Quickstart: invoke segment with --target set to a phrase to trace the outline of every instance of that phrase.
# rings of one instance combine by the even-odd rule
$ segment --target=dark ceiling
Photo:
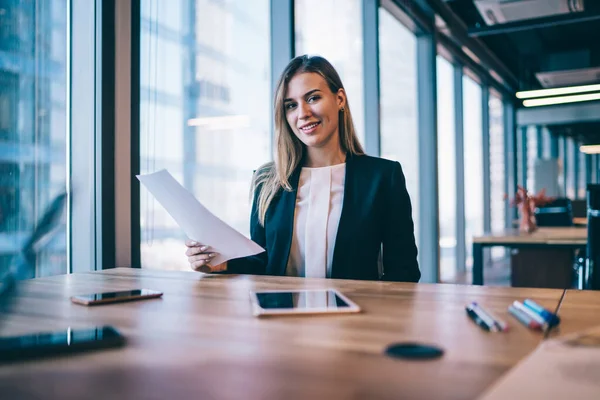
[[[510,24],[511,28],[520,30],[507,33],[503,33],[500,27],[496,27],[498,34],[492,28],[487,35],[484,29],[488,28],[479,11],[474,4],[473,0],[445,0],[452,10],[467,26],[471,31],[471,36],[478,36],[485,44],[512,72],[519,80],[519,90],[527,90],[541,88],[534,74],[537,72],[586,68],[594,66],[600,66],[600,19],[577,22],[565,23],[566,20],[578,21],[583,13],[574,13],[566,16],[546,17],[547,21],[556,20],[555,26],[535,27],[535,19],[516,21]],[[600,15],[600,0],[588,0],[584,2],[586,16],[593,15]],[[476,30],[482,29],[483,33]]]
[[[587,123],[579,123],[559,125],[555,125],[551,126],[551,133],[561,136],[573,137],[578,144],[598,144],[600,141],[600,122],[589,122]]]
[[[600,67],[600,0],[584,0],[584,11],[563,15],[527,19],[487,26],[473,0],[444,0],[453,12],[467,27],[469,36],[480,40],[507,68],[518,81],[518,90],[540,89],[542,86],[536,77],[535,73],[550,73],[558,71],[566,71],[581,70]],[[600,142],[600,123],[555,126],[552,133],[573,136],[581,142]],[[575,84],[600,83],[600,71],[595,74],[577,74],[582,81]],[[552,88],[552,84],[546,86]]]

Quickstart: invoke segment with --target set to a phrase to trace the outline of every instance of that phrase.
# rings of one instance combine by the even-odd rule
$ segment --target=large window
[[[381,153],[382,157],[400,162],[406,177],[407,189],[410,196],[413,209],[413,218],[415,225],[415,235],[418,242],[419,234],[419,173],[417,112],[416,37],[384,8],[379,8],[379,57],[380,61]]]
[[[456,206],[457,195],[456,190],[456,161],[455,154],[456,144],[454,96],[454,72],[452,64],[442,57],[437,56],[437,87],[438,137],[438,161],[439,219],[440,236],[439,240],[440,252],[440,281],[454,280],[456,272],[456,247],[457,243]]]
[[[527,139],[526,137],[527,145],[527,157],[526,162],[527,174],[526,187],[528,191],[532,192],[536,192],[535,175],[535,165],[537,158],[537,145],[538,147],[537,138],[537,126],[529,126],[526,131]]]
[[[57,196],[65,191],[67,174],[66,163],[66,130],[67,10],[66,0],[34,0],[28,1],[4,0],[0,4],[0,274],[17,261],[17,257],[46,209]],[[30,276],[42,276],[67,273],[66,227],[64,218],[41,249],[30,253]]]
[[[490,164],[490,206],[491,228],[492,232],[501,232],[505,227],[505,213],[506,203],[504,199],[505,187],[504,135],[503,103],[500,97],[491,92],[489,99],[489,150],[490,156],[489,160]],[[492,258],[497,259],[504,257],[506,253],[504,248],[498,247],[493,247],[491,251]]]
[[[565,150],[566,150],[566,139],[563,137],[558,137],[558,148],[559,170],[559,178],[560,196],[566,196],[566,183],[565,166],[567,162]]]
[[[483,234],[483,173],[482,114],[482,88],[468,76],[464,74],[463,79],[464,140],[465,200],[465,222],[466,264],[469,269],[472,265],[472,237]]]
[[[552,158],[551,149],[551,140],[552,140],[550,132],[548,128],[544,126],[543,128],[542,126],[542,137],[543,145],[542,143],[543,152],[542,157],[543,155],[543,159],[548,159]]]
[[[490,94],[489,102],[490,130],[490,189],[491,197],[490,201],[491,211],[491,227],[493,232],[502,231],[505,227],[505,202],[504,198],[505,190],[505,173],[504,150],[504,134],[503,111],[503,103],[501,98],[493,94]]]
[[[159,0],[143,0],[141,4],[141,83],[140,132],[141,172],[146,173],[166,168],[212,212],[244,234],[249,235],[250,186],[253,170],[271,159],[270,120],[270,47],[269,0],[241,0],[225,1],[203,0],[174,0],[167,3]],[[185,237],[175,222],[142,186],[141,197],[142,268],[188,269],[183,243]]]
[[[363,57],[362,0],[295,0],[295,47],[296,55],[310,54],[323,56],[335,67],[341,78],[346,90],[359,141],[364,144],[365,130],[364,120],[363,67]]]

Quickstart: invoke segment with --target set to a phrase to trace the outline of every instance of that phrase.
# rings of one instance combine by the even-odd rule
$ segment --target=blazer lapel
[[[292,191],[283,190],[279,201],[281,209],[281,228],[280,230],[282,247],[279,247],[281,254],[276,258],[280,264],[275,270],[279,276],[284,276],[286,273],[287,265],[293,236],[295,207],[300,173],[303,166],[299,165],[290,177],[290,184],[292,188]]]
[[[353,200],[355,197],[355,161],[356,156],[348,154],[346,160],[346,170],[344,184],[344,194],[342,206],[342,210],[339,222],[334,249],[331,273],[331,279],[340,276],[341,268],[343,268],[343,249],[347,247],[348,237],[346,233],[352,231],[346,227],[351,222],[353,213]]]

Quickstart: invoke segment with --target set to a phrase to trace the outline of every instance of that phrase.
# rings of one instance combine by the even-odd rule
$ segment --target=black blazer
[[[368,156],[347,156],[342,210],[337,233],[332,264],[331,277],[339,279],[384,280],[417,282],[420,278],[412,217],[412,209],[400,163]],[[264,227],[258,222],[257,200],[260,187],[255,192],[250,221],[251,239],[267,250],[257,255],[228,261],[228,273],[285,275],[292,239],[297,190],[301,167],[297,167],[290,179],[292,191],[281,190],[272,201],[267,211]],[[383,276],[379,272],[378,261],[382,243],[383,247]]]

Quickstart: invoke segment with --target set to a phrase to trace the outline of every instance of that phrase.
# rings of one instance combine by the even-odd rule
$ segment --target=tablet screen
[[[256,295],[260,307],[266,310],[285,309],[329,309],[334,310],[348,308],[351,306],[333,290],[308,290],[306,291],[266,292],[258,292]]]

